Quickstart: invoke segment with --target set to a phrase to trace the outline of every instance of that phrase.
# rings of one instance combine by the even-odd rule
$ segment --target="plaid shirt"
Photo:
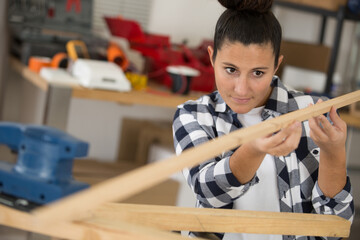
[[[320,152],[319,148],[309,136],[310,128],[307,120],[302,125],[302,136],[298,148],[286,156],[274,157],[275,161],[279,194],[280,212],[331,214],[340,216],[352,222],[354,211],[353,198],[351,194],[351,185],[348,177],[345,187],[333,198],[325,197],[317,183]],[[173,127],[174,143],[176,154],[180,154],[184,150],[198,145],[220,136],[225,135],[242,127],[237,117],[237,113],[233,112],[226,104],[217,91],[202,97],[195,101],[189,101],[179,106],[174,117]],[[229,165],[230,157],[236,149],[233,149],[190,169],[184,169],[183,174],[197,197],[197,207],[212,208],[223,208],[232,209],[234,200],[238,199],[250,188],[262,180],[255,175],[251,181],[242,185],[231,172]],[[261,114],[263,121],[303,108],[307,107],[309,103],[316,104],[318,97],[306,95],[300,92],[289,90],[282,84],[279,78],[275,76],[272,82],[273,90]],[[283,236],[283,240],[288,239],[332,239],[326,238],[295,236]],[[221,239],[224,234],[217,234]]]

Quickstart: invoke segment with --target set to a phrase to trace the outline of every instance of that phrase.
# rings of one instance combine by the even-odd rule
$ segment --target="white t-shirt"
[[[253,186],[241,197],[234,202],[234,209],[244,210],[265,211],[279,212],[280,211],[276,169],[273,155],[272,156],[268,154],[265,157],[256,173],[260,180],[257,184]],[[248,234],[241,233],[225,233],[223,240],[281,240],[283,235]],[[261,122],[261,113],[264,107],[258,107],[245,114],[238,114],[238,118],[244,127],[248,127]]]

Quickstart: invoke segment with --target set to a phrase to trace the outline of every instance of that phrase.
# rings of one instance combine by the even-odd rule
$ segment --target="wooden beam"
[[[251,127],[241,129],[203,144],[197,147],[184,151],[181,155],[169,158],[166,160],[153,163],[124,174],[94,186],[87,190],[75,194],[49,205],[34,211],[33,214],[39,218],[50,223],[62,220],[67,220],[78,219],[92,213],[90,209],[94,209],[104,203],[124,199],[159,183],[165,180],[172,174],[182,170],[184,168],[193,166],[240,145],[266,135],[277,131],[287,126],[296,120],[303,121],[321,114],[328,112],[332,106],[339,108],[355,102],[360,101],[360,90],[312,106],[307,108],[283,115],[274,119],[268,120]]]
[[[189,208],[165,206],[130,204],[106,203],[94,211],[94,217],[114,221],[120,220],[166,230],[173,230],[177,231],[186,230],[198,232],[226,232],[245,233],[268,234],[293,235],[339,237],[349,237],[351,223],[343,218],[332,215],[309,214],[299,213],[290,213],[270,212],[215,209],[199,208]]]
[[[132,223],[126,222],[120,219],[115,220],[102,218],[93,218],[79,223],[82,225],[90,228],[101,229],[107,232],[111,232],[113,231],[122,233],[121,238],[117,238],[116,240],[135,240],[133,239],[140,240],[182,240],[189,239],[188,237],[184,237],[179,234],[163,231],[153,228],[146,226],[142,226]],[[89,238],[89,240],[95,239],[93,238]]]
[[[51,225],[34,219],[34,217],[30,214],[0,205],[0,224],[10,227],[50,236],[55,238],[75,240],[92,240],[96,239],[103,240],[132,240],[136,239],[143,240],[183,240],[188,238],[183,237],[178,234],[168,232],[155,229],[145,226],[140,226],[132,223],[128,223],[121,220],[117,220],[112,223],[107,219],[98,219],[96,218],[79,222],[60,222]]]

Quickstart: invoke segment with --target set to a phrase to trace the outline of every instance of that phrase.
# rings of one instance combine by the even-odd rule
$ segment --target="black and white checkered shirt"
[[[285,212],[331,214],[340,216],[352,222],[354,211],[353,198],[351,194],[351,185],[348,177],[345,188],[333,198],[325,197],[317,184],[320,150],[309,136],[310,128],[307,120],[302,125],[302,136],[298,148],[287,156],[274,157],[276,166],[279,195],[280,211]],[[173,127],[174,143],[176,154],[193,147],[236,130],[242,127],[235,112],[228,107],[218,92],[216,91],[195,101],[189,101],[179,106],[174,117]],[[229,160],[235,149],[233,149],[190,169],[183,169],[184,176],[197,197],[197,207],[212,208],[223,208],[232,209],[234,201],[246,193],[248,189],[262,180],[255,175],[251,181],[242,186],[231,171],[229,165]],[[279,78],[275,76],[272,82],[273,90],[261,115],[263,121],[306,107],[317,102],[318,97],[306,95],[300,92],[289,90],[282,84]],[[322,238],[298,236],[283,236],[283,239],[327,239],[331,238]],[[217,234],[221,238],[223,234]]]

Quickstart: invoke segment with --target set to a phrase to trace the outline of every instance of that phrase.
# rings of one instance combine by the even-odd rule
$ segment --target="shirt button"
[[[312,153],[315,155],[318,155],[319,154],[319,150],[315,149],[313,151],[312,149]]]

